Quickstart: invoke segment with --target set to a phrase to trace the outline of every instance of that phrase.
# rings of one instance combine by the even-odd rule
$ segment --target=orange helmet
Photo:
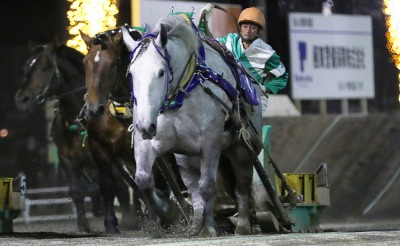
[[[242,11],[239,17],[238,22],[239,25],[243,23],[244,22],[248,22],[256,24],[260,26],[261,28],[265,28],[265,18],[263,14],[259,9],[254,7],[249,7],[251,8],[247,8]]]

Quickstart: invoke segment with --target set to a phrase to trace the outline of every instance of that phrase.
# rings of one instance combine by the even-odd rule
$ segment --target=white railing
[[[31,222],[38,221],[63,220],[61,219],[73,219],[77,218],[76,208],[72,200],[72,198],[67,195],[64,197],[51,198],[52,193],[57,194],[64,193],[69,194],[69,187],[65,186],[63,187],[42,188],[36,189],[26,189],[26,196],[24,200],[24,204],[23,217],[13,220],[16,222],[24,222],[27,224]],[[31,216],[31,206],[56,205],[63,205],[61,204],[71,205],[71,213],[64,214],[50,215],[43,215]],[[35,195],[42,195],[45,194],[50,198],[30,198],[30,196]],[[91,202],[91,197],[85,197],[84,202]],[[93,217],[93,213],[85,213],[87,218]]]

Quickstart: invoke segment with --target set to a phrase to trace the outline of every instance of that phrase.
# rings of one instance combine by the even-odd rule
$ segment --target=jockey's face
[[[250,42],[254,41],[257,37],[259,33],[259,26],[255,24],[249,23],[244,23],[240,25],[240,34],[244,42]]]

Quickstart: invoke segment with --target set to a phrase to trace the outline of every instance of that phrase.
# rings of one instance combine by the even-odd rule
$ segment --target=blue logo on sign
[[[307,47],[306,42],[302,41],[298,42],[299,55],[300,59],[300,68],[301,72],[304,72],[304,64],[307,58]]]

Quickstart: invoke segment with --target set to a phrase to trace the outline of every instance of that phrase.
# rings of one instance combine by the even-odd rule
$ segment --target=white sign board
[[[325,16],[321,14],[311,13],[289,13],[290,54],[291,66],[292,98],[297,99],[341,99],[374,98],[374,73],[373,58],[372,35],[372,22],[370,16],[336,15]]]
[[[148,32],[152,32],[155,25],[161,17],[165,16],[171,13],[172,9],[175,12],[193,12],[193,23],[197,26],[198,24],[202,8],[206,6],[208,2],[178,1],[152,0],[132,0],[132,4],[133,8],[132,17],[139,16],[140,23],[136,23],[133,19],[133,24],[148,27]],[[220,37],[225,35],[230,32],[237,32],[236,24],[230,14],[225,13],[217,9],[213,9],[208,22],[208,26],[215,37]],[[217,3],[229,12],[238,16],[242,9],[240,4],[231,4]]]

